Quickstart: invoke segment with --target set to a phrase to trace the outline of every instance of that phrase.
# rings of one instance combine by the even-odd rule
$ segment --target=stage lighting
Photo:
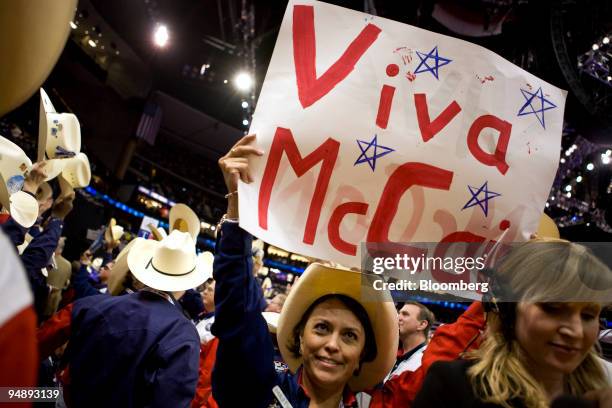
[[[253,82],[251,77],[248,73],[244,72],[240,72],[235,76],[234,80],[234,84],[236,88],[242,91],[248,91],[251,87]]]
[[[154,34],[154,42],[157,46],[161,47],[165,47],[166,46],[169,39],[169,35],[168,30],[166,26],[162,24],[161,24],[156,27]]]

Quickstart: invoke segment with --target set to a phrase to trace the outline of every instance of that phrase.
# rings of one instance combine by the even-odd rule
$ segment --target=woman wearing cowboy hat
[[[237,225],[238,209],[237,184],[239,178],[244,182],[251,182],[248,166],[248,156],[263,153],[249,144],[256,138],[252,135],[243,138],[219,161],[228,190],[228,212],[219,232],[214,265],[216,316],[213,332],[219,339],[216,365],[213,374],[213,394],[220,407],[244,406],[255,407],[279,406],[288,407],[356,407],[353,393],[373,386],[382,380],[392,366],[395,359],[398,341],[396,326],[397,315],[388,293],[370,291],[367,303],[362,298],[361,273],[314,264],[308,267],[288,297],[278,322],[277,335],[282,356],[290,368],[290,372],[276,372],[273,360],[273,348],[265,321],[259,308],[261,293],[252,274],[251,245],[252,237]]]

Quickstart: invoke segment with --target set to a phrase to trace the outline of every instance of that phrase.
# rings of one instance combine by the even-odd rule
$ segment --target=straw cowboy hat
[[[176,229],[161,241],[147,240],[137,237],[133,246],[127,256],[128,266],[133,275],[141,282],[151,288],[164,291],[182,291],[196,287],[206,280],[207,274],[203,263],[198,261],[195,249],[195,242],[190,234]]]
[[[116,258],[113,267],[111,268],[109,277],[107,282],[108,292],[112,295],[117,296],[125,289],[124,284],[129,268],[127,258],[130,251],[136,243],[138,239],[133,239],[124,247]]]
[[[201,226],[199,218],[191,208],[185,204],[179,203],[171,208],[169,214],[169,226],[170,231],[177,229],[182,232],[187,232],[191,235],[194,242],[197,242],[197,238],[199,234]]]
[[[124,229],[122,226],[116,225],[116,220],[113,218],[111,218],[107,227],[104,233],[104,238],[106,242],[110,243],[115,242],[120,240],[124,233]]]
[[[556,225],[552,219],[548,215],[544,214],[541,217],[537,232],[536,233],[538,237],[560,238],[560,234],[558,229]]]
[[[21,190],[28,172],[33,165],[30,160],[21,148],[4,137],[0,137],[0,203],[5,210],[9,211],[13,219],[19,224],[27,228],[32,227],[38,216],[38,203],[35,198]]]
[[[69,22],[73,19],[77,6],[77,0],[66,0],[58,2],[45,0],[29,0],[25,1],[0,1],[0,50],[4,63],[0,65],[0,116],[4,116],[8,112],[20,105],[30,98],[47,77],[62,52],[70,31]]]
[[[352,391],[359,391],[372,387],[381,381],[393,366],[396,360],[399,339],[397,324],[397,314],[389,292],[385,291],[375,291],[371,285],[362,285],[362,273],[354,271],[334,268],[313,262],[306,270],[292,289],[285,303],[278,322],[277,337],[280,351],[284,360],[292,372],[296,371],[302,363],[302,359],[294,356],[288,349],[288,344],[294,329],[310,305],[320,297],[330,294],[340,294],[348,296],[360,303],[367,312],[375,337],[377,348],[377,355],[373,361],[364,363],[358,376],[354,377],[348,382]]]

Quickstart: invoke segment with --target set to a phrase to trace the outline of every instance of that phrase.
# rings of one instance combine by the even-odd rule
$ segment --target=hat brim
[[[266,321],[268,327],[268,331],[271,333],[275,334],[277,333],[278,323],[280,315],[280,313],[274,312],[262,312],[262,315]]]
[[[294,356],[288,349],[288,344],[294,329],[301,319],[308,307],[320,297],[331,294],[340,294],[350,297],[358,302],[363,306],[367,313],[374,332],[377,349],[377,354],[374,361],[363,363],[359,376],[353,376],[349,382],[350,389],[355,392],[370,388],[381,382],[394,365],[396,358],[399,338],[397,322],[397,314],[389,291],[375,291],[371,285],[362,285],[362,274],[358,272],[330,267],[315,263],[309,266],[292,289],[284,305],[278,321],[277,335],[280,353],[292,372],[296,371],[302,363],[302,359]]]
[[[129,269],[138,280],[147,286],[154,289],[171,292],[178,291],[182,291],[197,287],[207,279],[207,275],[206,270],[201,262],[196,261],[194,270],[189,273],[180,276],[168,274],[168,275],[157,272],[150,264],[150,262],[157,248],[161,245],[161,241],[147,240],[140,238],[135,244],[128,254],[127,259]]]
[[[43,88],[40,88],[39,121],[39,133],[38,138],[37,157],[37,161],[41,161],[45,159],[45,154],[47,142],[47,113],[55,113],[56,111],[46,92]]]
[[[111,269],[107,284],[108,290],[110,294],[116,296],[120,294],[125,288],[124,282],[128,272],[129,272],[129,268],[127,260],[127,256],[131,249],[140,238],[135,238],[124,247],[115,260],[115,263]]]
[[[30,228],[37,221],[39,209],[38,201],[30,195],[22,191],[18,191],[10,196],[10,207],[9,211],[13,219],[20,225],[26,228]]]
[[[187,205],[180,203],[174,206],[170,209],[169,218],[170,231],[177,229],[181,230],[181,232],[188,232],[192,237],[195,243],[199,234],[201,225],[197,214]],[[181,219],[186,224],[182,225]]]

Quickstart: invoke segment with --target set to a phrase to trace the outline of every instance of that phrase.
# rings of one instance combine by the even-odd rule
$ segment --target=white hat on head
[[[196,287],[204,282],[207,277],[206,271],[202,262],[198,262],[195,250],[195,243],[189,233],[174,229],[163,241],[147,240],[140,238],[136,238],[136,242],[127,255],[128,265],[131,272],[142,283],[151,288],[164,291],[182,291]]]
[[[205,281],[212,277],[213,270],[214,256],[211,252],[205,251],[198,254],[197,261],[199,263],[199,267],[204,271],[205,277],[204,281]]]
[[[169,226],[170,231],[177,229],[182,232],[187,232],[191,235],[194,242],[197,242],[197,238],[199,234],[201,226],[199,218],[191,208],[185,204],[179,203],[171,208],[169,214]]]

